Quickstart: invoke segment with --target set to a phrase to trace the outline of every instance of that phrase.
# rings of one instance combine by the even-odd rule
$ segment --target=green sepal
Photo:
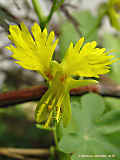
[[[63,127],[67,127],[67,126],[69,123],[71,119],[71,110],[70,97],[69,93],[68,91],[64,97],[63,104]]]
[[[69,78],[68,81],[68,88],[69,90],[73,88],[81,87],[90,85],[94,85],[98,83],[98,81],[94,80],[76,80],[72,78]]]
[[[46,128],[42,125],[37,123],[36,126],[38,128],[43,130],[43,129],[47,131],[52,131],[54,129],[49,127],[47,128]]]

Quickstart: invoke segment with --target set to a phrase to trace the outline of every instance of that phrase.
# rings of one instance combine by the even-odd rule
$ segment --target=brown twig
[[[64,7],[69,7],[74,9],[78,9],[78,6],[68,3],[64,3]]]
[[[31,88],[28,88],[15,91],[10,91],[6,93],[1,93],[0,96],[0,108],[11,107],[16,105],[17,104],[24,103],[30,101],[35,101],[40,100],[40,99],[42,96],[47,90],[47,86],[43,85],[39,85],[41,86],[35,86]],[[93,85],[81,87],[71,89],[70,91],[70,95],[73,96],[79,96],[84,94],[88,92],[94,92],[99,94],[103,96],[107,96],[111,97],[120,98],[120,85],[119,85],[114,82],[109,78],[106,76],[101,76],[100,81],[101,82],[97,85]]]
[[[27,149],[13,148],[8,148],[0,147],[0,154],[4,152],[15,153],[15,154],[28,155],[35,155],[38,156],[36,155],[41,156],[48,156],[50,153],[48,149]]]
[[[60,8],[61,10],[67,18],[74,26],[76,30],[78,33],[79,34],[81,35],[83,33],[81,33],[79,28],[80,24],[79,23],[69,12],[66,7],[67,6],[63,4],[63,6],[62,4]]]
[[[48,149],[25,149],[11,148],[0,148],[0,155],[4,155],[9,157],[21,159],[30,160],[39,160],[35,158],[29,158],[25,156],[36,156],[43,157],[47,157],[51,154],[50,153]]]
[[[7,107],[11,106],[11,107],[17,104],[26,103],[24,102],[33,101],[40,100],[40,99],[45,92],[46,92],[47,88],[46,86],[40,85],[42,86],[37,86],[30,88],[20,90],[16,91],[12,91],[5,93],[1,93],[0,96],[0,108]],[[81,95],[85,93],[90,91],[95,92],[99,92],[99,87],[95,85],[91,86],[88,86],[76,88],[72,89],[70,92],[71,95]]]
[[[1,93],[0,96],[0,107],[6,107],[11,106],[22,103],[30,101],[39,100],[43,94],[44,94],[47,89],[47,87],[45,86],[40,85],[42,86],[37,86],[30,88],[24,89],[17,91],[12,91],[5,93]]]
[[[0,151],[0,155],[2,155],[13,158],[24,159],[24,156],[18,154],[12,153],[11,153],[5,149]]]

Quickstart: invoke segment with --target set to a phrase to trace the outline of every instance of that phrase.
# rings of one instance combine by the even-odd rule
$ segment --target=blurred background
[[[120,30],[116,29],[111,23],[110,16],[106,15],[100,19],[100,15],[104,7],[107,0],[69,0],[65,0],[64,4],[61,6],[57,12],[55,12],[48,26],[48,30],[55,30],[56,36],[60,38],[59,46],[57,47],[55,57],[53,57],[59,61],[63,58],[66,48],[68,47],[71,40],[75,43],[81,36],[85,36],[87,41],[95,40],[99,43],[99,47],[104,47],[108,49],[116,49],[115,55],[120,58]],[[34,10],[31,0],[0,0],[0,93],[9,92],[7,91],[17,90],[25,88],[29,88],[36,85],[39,85],[44,82],[43,78],[38,73],[31,71],[25,70],[19,66],[13,63],[13,61],[10,57],[11,53],[4,47],[9,46],[10,42],[8,39],[9,29],[9,24],[18,24],[21,22],[23,22],[30,28],[36,20],[39,24],[38,18]],[[54,144],[51,132],[41,130],[35,127],[34,114],[36,102],[32,102],[28,102],[23,104],[19,104],[13,107],[4,108],[0,108],[0,147],[31,148],[47,148]],[[110,77],[115,83],[120,84],[120,63],[112,64],[112,69],[108,77]],[[45,15],[49,14],[52,4],[52,0],[39,0]],[[113,107],[119,107],[120,101],[118,100],[106,98],[106,103]],[[12,159],[4,155],[0,155],[0,160],[3,159],[8,160]]]

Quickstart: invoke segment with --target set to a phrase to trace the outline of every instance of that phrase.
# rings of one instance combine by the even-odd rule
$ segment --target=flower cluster
[[[43,96],[37,106],[35,115],[37,123],[43,124],[44,128],[52,127],[56,123],[58,123],[61,119],[65,128],[69,122],[71,117],[71,113],[70,98],[69,93],[70,89],[75,87],[98,83],[96,82],[98,81],[90,79],[82,80],[77,80],[73,78],[74,76],[87,77],[99,77],[99,75],[108,73],[110,68],[110,64],[114,62],[113,56],[106,52],[104,48],[96,48],[96,41],[90,42],[83,45],[84,41],[84,38],[81,38],[74,46],[72,42],[71,43],[65,54],[65,56],[61,63],[51,59],[55,50],[58,40],[59,39],[55,40],[55,36],[52,30],[48,35],[46,27],[42,32],[40,26],[36,23],[31,27],[31,34],[28,29],[23,22],[21,23],[20,28],[16,25],[10,25],[9,31],[10,31],[9,39],[12,41],[13,45],[6,47],[14,54],[10,55],[15,59],[15,63],[19,64],[21,66],[26,69],[38,71],[49,83],[49,88]]]

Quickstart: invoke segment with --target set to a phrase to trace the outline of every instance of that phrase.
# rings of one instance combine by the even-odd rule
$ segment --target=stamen
[[[61,108],[62,103],[63,101],[64,95],[63,93],[60,97],[58,102],[56,106],[56,113],[57,111],[56,118],[57,122],[58,122],[60,118]]]
[[[60,77],[60,81],[63,82],[66,80],[67,76],[66,74]]]
[[[49,78],[47,79],[51,80],[53,79],[53,77],[51,73],[47,71],[46,73],[45,71],[45,75]]]
[[[46,123],[45,122],[44,128],[48,128],[49,125],[51,121],[52,117],[53,111],[51,111]]]

